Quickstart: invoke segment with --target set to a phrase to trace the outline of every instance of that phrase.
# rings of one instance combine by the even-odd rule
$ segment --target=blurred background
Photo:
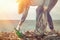
[[[18,23],[22,16],[22,14],[19,15],[18,12],[18,6],[16,0],[0,0],[0,31],[10,31],[14,30],[14,27],[17,27]],[[22,29],[23,31],[33,29],[31,30],[35,29],[36,20],[35,22],[36,16],[36,10],[37,6],[30,6],[30,7],[27,18],[25,19],[28,20],[24,22],[22,26],[24,27]],[[60,0],[58,0],[57,4],[55,6],[51,11],[50,13],[52,17],[55,29],[59,31],[60,27],[60,7],[59,3],[60,5]]]
[[[20,20],[22,13],[20,16],[18,13],[18,6],[16,0],[0,0],[0,20]],[[50,13],[54,21],[55,20],[60,20],[59,16],[60,18],[60,7],[59,3],[60,5],[60,0],[58,0],[57,4],[56,5],[52,10],[51,13]],[[27,17],[27,20],[35,20],[36,18],[35,19],[36,15],[36,10],[37,6],[31,6]]]

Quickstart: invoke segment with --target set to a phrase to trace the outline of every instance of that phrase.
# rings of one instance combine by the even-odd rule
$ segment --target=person
[[[26,5],[23,7],[24,8],[24,11],[22,11],[21,14],[22,12],[25,12],[23,13],[22,17],[16,29],[15,29],[20,30],[20,28],[23,23],[25,21],[26,18],[29,10],[29,8],[30,6],[38,6],[36,10],[36,29],[35,29],[35,32],[37,35],[40,35],[40,34],[43,35],[45,31],[45,29],[47,25],[47,22],[49,24],[49,28],[51,29],[52,32],[54,31],[54,26],[53,26],[52,18],[51,19],[50,12],[52,9],[55,6],[58,0],[36,0],[36,1],[35,0],[32,1],[32,0],[30,0],[32,3],[31,4],[28,4],[28,6],[27,7],[25,7]],[[44,14],[45,17],[44,17],[44,23],[42,19],[42,14]],[[31,2],[28,1],[29,3]],[[27,4],[26,2],[25,2]],[[25,0],[24,0],[25,1]],[[24,7],[25,7],[25,8]]]
[[[36,19],[36,31],[38,32],[36,32],[39,36],[40,34],[43,35],[45,31],[45,29],[47,25],[46,25],[48,21],[49,27],[51,30],[51,32],[54,32],[55,31],[54,28],[52,19],[50,15],[50,12],[52,9],[56,4],[58,0],[46,0],[44,4],[42,6],[38,6],[36,10],[36,16],[37,14]],[[41,21],[42,23],[41,17],[42,19],[42,15],[43,11],[45,16],[45,20],[42,24]],[[48,3],[47,4],[47,2],[48,2]],[[45,23],[44,24],[44,22],[45,22]]]

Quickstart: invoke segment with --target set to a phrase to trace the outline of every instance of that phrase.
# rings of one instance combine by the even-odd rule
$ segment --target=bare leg
[[[54,29],[53,22],[51,17],[49,13],[55,5],[57,2],[57,0],[51,0],[49,6],[48,4],[48,9],[44,11],[45,13],[44,12],[46,19],[47,17],[47,22],[48,22],[50,30],[51,30],[51,33],[49,34],[55,34],[56,32]]]
[[[29,8],[26,8],[20,21],[16,29],[19,30],[20,30],[20,28],[22,24],[25,20],[27,16]]]
[[[54,26],[53,25],[52,19],[49,13],[51,10],[56,4],[58,0],[53,0],[49,1],[51,2],[48,7],[47,14],[47,18],[49,25],[50,29],[53,30],[54,30]]]
[[[50,29],[53,30],[54,28],[52,19],[48,11],[47,15],[47,19],[49,24]]]
[[[36,30],[38,34],[41,34],[41,32],[44,33],[44,31],[45,27],[40,25],[43,23],[41,23],[42,21],[41,20],[43,12],[45,11],[44,16],[45,14],[46,21],[44,25],[46,26],[47,23],[46,23],[48,20],[49,26],[51,30],[54,29],[52,19],[49,13],[56,3],[58,1],[52,0],[48,7],[48,10],[44,10],[43,7],[44,6],[39,6],[36,11],[37,14],[35,15],[37,15],[36,20]],[[52,6],[51,4],[52,2]],[[53,2],[54,2],[54,3],[53,4]]]

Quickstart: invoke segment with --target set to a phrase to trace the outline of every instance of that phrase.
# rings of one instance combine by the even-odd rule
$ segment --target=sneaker
[[[24,34],[15,28],[15,31],[17,35],[19,38],[23,38],[24,36]]]

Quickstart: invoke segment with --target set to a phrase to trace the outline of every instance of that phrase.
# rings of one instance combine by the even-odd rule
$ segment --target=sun
[[[28,8],[31,4],[31,0],[17,0],[18,6],[18,13],[21,14],[24,10],[24,9]]]

